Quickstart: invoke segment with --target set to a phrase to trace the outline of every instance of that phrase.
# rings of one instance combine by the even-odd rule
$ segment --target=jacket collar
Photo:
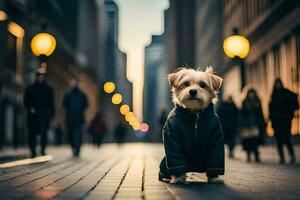
[[[187,118],[196,118],[198,114],[198,119],[204,119],[209,117],[215,113],[214,110],[214,105],[211,103],[209,106],[202,111],[197,113],[191,111],[178,105],[175,105],[174,110],[176,115]]]

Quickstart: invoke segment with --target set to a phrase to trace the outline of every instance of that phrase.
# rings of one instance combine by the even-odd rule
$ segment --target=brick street
[[[261,155],[262,163],[257,164],[245,162],[245,156],[238,147],[236,154],[236,159],[232,160],[226,159],[226,174],[222,177],[225,181],[225,185],[212,185],[206,184],[205,176],[202,173],[198,179],[200,182],[187,185],[172,185],[163,183],[158,181],[158,166],[163,154],[163,147],[159,144],[150,144],[134,143],[118,147],[114,144],[105,144],[99,150],[90,146],[84,146],[82,153],[80,158],[72,158],[70,149],[66,146],[60,147],[50,147],[47,152],[55,157],[51,161],[38,164],[26,165],[4,169],[0,169],[0,188],[1,194],[0,199],[85,199],[89,200],[96,199],[100,200],[113,199],[147,199],[151,200],[188,199],[300,199],[300,164],[290,165],[289,164],[281,165],[277,164],[277,155],[274,147],[265,147],[261,148]],[[297,156],[300,155],[300,146],[296,146]]]

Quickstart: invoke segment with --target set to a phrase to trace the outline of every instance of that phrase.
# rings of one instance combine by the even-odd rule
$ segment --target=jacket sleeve
[[[207,157],[207,174],[212,175],[223,175],[224,173],[224,141],[222,128],[218,120],[213,130],[212,135],[210,139],[209,151],[209,155]]]
[[[174,119],[168,119],[168,120],[165,125],[163,131],[163,136],[164,146],[166,158],[166,162],[168,173],[172,175],[179,175],[187,172],[188,170],[187,164],[186,157],[184,154],[184,147],[181,141],[180,137],[179,130],[176,130],[174,126]]]

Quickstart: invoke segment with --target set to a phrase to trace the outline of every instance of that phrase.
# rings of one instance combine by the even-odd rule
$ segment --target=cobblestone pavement
[[[200,182],[187,185],[172,185],[159,182],[157,178],[159,162],[163,154],[163,147],[159,144],[145,144],[137,143],[135,144],[128,144],[119,148],[113,144],[103,145],[99,150],[89,146],[83,147],[81,157],[76,159],[71,157],[71,152],[68,147],[49,148],[48,152],[54,156],[53,160],[44,163],[10,168],[6,169],[0,169],[0,199],[79,199],[97,200],[116,199],[124,199],[128,200],[133,199],[165,200],[174,199],[213,199],[289,199],[300,199],[300,164],[290,165],[281,165],[277,164],[277,156],[274,148],[268,147],[261,149],[262,159],[262,163],[258,164],[245,162],[244,154],[238,149],[236,159],[232,160],[226,160],[226,173],[223,177],[225,185],[212,185],[206,184],[205,175],[200,175],[199,180]],[[300,145],[296,148],[298,156],[300,154]]]

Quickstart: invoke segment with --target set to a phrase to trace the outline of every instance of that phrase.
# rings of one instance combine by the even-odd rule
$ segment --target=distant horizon
[[[115,0],[119,8],[119,45],[120,50],[127,54],[127,72],[126,74],[129,81],[133,83],[133,111],[140,121],[143,119],[143,96],[144,74],[144,48],[151,43],[151,35],[161,35],[164,31],[164,12],[169,6],[169,0],[152,0],[151,2],[147,0]]]

